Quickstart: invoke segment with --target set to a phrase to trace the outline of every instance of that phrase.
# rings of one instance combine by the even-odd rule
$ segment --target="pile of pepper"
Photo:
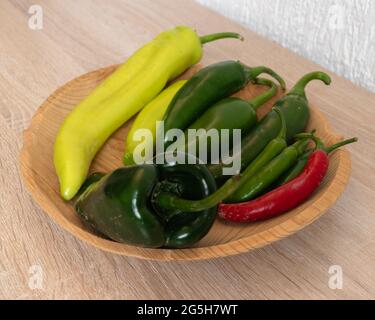
[[[265,73],[277,80],[282,90],[285,91],[285,82],[276,72],[265,66],[250,67],[238,61],[223,61],[205,67],[188,80],[177,81],[165,87],[168,82],[201,59],[201,44],[221,38],[242,38],[236,33],[222,33],[199,37],[189,27],[179,27],[161,34],[151,42],[140,49],[98,87],[69,114],[60,129],[55,143],[54,162],[60,182],[62,198],[69,200],[76,196],[75,209],[84,222],[100,234],[115,241],[146,247],[186,248],[192,246],[207,234],[218,215],[224,220],[244,223],[271,218],[294,208],[307,199],[318,187],[326,174],[329,163],[329,153],[346,144],[354,142],[356,138],[348,139],[326,148],[313,131],[308,133],[304,131],[309,120],[309,109],[305,88],[310,81],[317,79],[328,85],[331,81],[329,76],[323,72],[314,72],[304,75],[287,94],[276,102],[270,112],[258,122],[257,109],[277,94],[277,85],[272,81],[258,76]],[[162,143],[167,148],[173,141],[174,137],[169,135],[170,129],[181,129],[186,136],[189,129],[226,130],[231,134],[237,129],[241,129],[241,151],[231,156],[241,160],[241,171],[232,176],[222,175],[229,160],[224,158],[215,164],[182,164],[175,162],[161,164],[153,159],[159,156],[153,152],[144,164],[135,164],[134,151],[140,143],[136,138],[137,129],[148,129],[155,137],[158,129],[156,123],[164,120],[165,137]],[[95,173],[85,180],[91,161],[99,149],[112,133],[137,112],[139,112],[127,136],[123,167],[109,173]],[[249,101],[230,96],[250,83],[269,87],[263,93]],[[194,145],[200,145],[199,136]],[[185,144],[185,151],[191,147]]]

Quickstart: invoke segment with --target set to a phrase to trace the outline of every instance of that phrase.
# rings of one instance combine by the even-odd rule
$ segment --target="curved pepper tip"
[[[327,74],[323,72],[319,72],[320,77],[320,81],[321,79],[326,85],[330,85],[331,81],[332,81],[330,76]]]
[[[76,192],[73,192],[71,188],[61,188],[60,192],[63,199],[67,201],[71,200],[74,197],[75,193]]]

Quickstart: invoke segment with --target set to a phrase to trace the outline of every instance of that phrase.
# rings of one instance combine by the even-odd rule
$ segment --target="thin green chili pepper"
[[[298,176],[304,169],[308,161],[309,157],[313,151],[314,150],[310,149],[304,152],[297,160],[296,164],[284,173],[274,186],[280,186],[292,180]],[[315,134],[316,130],[315,129],[310,132],[311,136]]]
[[[304,169],[312,152],[312,150],[308,150],[303,154],[299,157],[295,165],[291,168],[284,174],[282,176],[277,183],[277,187],[287,183],[297,177]]]
[[[238,189],[227,198],[225,202],[232,203],[243,202],[254,198],[259,195],[275,182],[278,178],[296,162],[298,157],[305,149],[310,139],[304,139],[299,141],[298,141],[292,145],[287,147],[253,176],[249,179]]]

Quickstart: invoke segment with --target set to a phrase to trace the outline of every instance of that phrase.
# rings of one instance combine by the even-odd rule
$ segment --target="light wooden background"
[[[358,136],[361,140],[348,148],[352,151],[353,171],[349,185],[341,198],[329,212],[315,223],[295,235],[262,249],[237,256],[210,261],[183,263],[168,263],[152,262],[117,256],[97,250],[77,240],[57,226],[33,201],[22,185],[18,168],[18,155],[22,140],[22,130],[26,128],[33,113],[49,94],[67,81],[85,72],[121,61],[159,32],[178,24],[194,26],[201,34],[220,31],[240,31],[247,40],[243,43],[221,41],[206,46],[203,64],[225,59],[239,59],[250,65],[264,64],[274,68],[285,77],[289,86],[302,74],[320,67],[250,32],[191,1],[158,1],[38,0],[44,11],[44,29],[36,31],[28,29],[28,8],[35,1],[19,0],[0,0],[0,298],[78,298],[152,298],[200,299],[241,298],[301,298],[375,298],[375,164],[375,134],[374,129],[375,95],[368,92],[334,75],[332,86],[328,88],[318,83],[312,83],[308,90],[309,99],[326,114],[337,131],[347,136]],[[343,290],[329,289],[329,268],[333,265],[340,265],[343,271]],[[42,269],[42,289],[31,289],[37,268]]]

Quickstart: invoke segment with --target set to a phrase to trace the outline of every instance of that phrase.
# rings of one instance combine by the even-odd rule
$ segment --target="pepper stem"
[[[270,89],[250,100],[249,102],[254,109],[255,110],[256,110],[261,106],[268,101],[273,97],[274,97],[277,92],[277,88],[274,82],[270,80],[262,78],[257,78],[254,83],[256,84],[263,85],[270,87]]]
[[[316,144],[316,148],[315,149],[323,150],[324,151],[328,154],[345,145],[358,141],[358,137],[354,137],[349,139],[343,140],[330,146],[326,147],[322,141],[317,137],[313,134],[309,133],[300,133],[295,136],[295,138],[311,138],[314,142]]]
[[[240,174],[239,174],[232,177],[226,181],[224,185],[215,192],[209,196],[203,199],[199,200],[189,200],[180,198],[171,193],[163,192],[158,195],[156,200],[159,206],[166,209],[178,209],[182,211],[189,212],[195,212],[205,210],[213,207],[221,202],[225,199],[237,189],[242,178]]]
[[[352,137],[354,138],[347,139],[334,144],[326,148],[326,151],[328,154],[332,152],[338,148],[339,148],[345,145],[353,143],[358,141],[358,138],[356,137]]]
[[[275,107],[273,109],[278,115],[280,119],[281,123],[281,128],[278,134],[277,138],[280,138],[286,140],[286,134],[287,130],[286,121],[284,116],[282,112],[279,108]]]
[[[310,138],[308,137],[306,138],[302,138],[293,144],[298,153],[298,155],[302,155],[305,151],[309,144],[310,140]]]
[[[323,81],[328,86],[331,82],[331,78],[326,73],[318,71],[314,72],[312,72],[305,75],[300,79],[288,93],[288,95],[293,95],[291,94],[299,95],[306,98],[305,93],[305,88],[308,83],[313,80],[319,80]]]
[[[244,69],[248,79],[251,80],[255,81],[256,77],[263,73],[268,74],[274,78],[278,81],[283,91],[285,91],[285,87],[286,87],[284,79],[274,71],[268,67],[262,66],[253,67],[249,67],[241,63]]]
[[[245,170],[242,174],[238,174],[232,177],[224,183],[222,187],[212,194],[205,198],[200,200],[189,200],[180,198],[171,193],[166,192],[162,192],[157,196],[156,200],[159,206],[166,209],[178,209],[182,211],[189,212],[195,212],[205,210],[213,207],[221,202],[227,198],[241,186],[245,182],[253,176],[253,170]],[[279,110],[275,110],[281,119],[282,127],[281,131],[281,136],[285,135],[284,131],[286,131],[286,124],[285,119],[283,113]]]
[[[245,39],[240,34],[232,32],[220,32],[222,33],[217,33],[205,35],[200,37],[200,41],[202,45],[203,44],[221,39],[228,38],[235,38],[240,40],[242,41]]]

